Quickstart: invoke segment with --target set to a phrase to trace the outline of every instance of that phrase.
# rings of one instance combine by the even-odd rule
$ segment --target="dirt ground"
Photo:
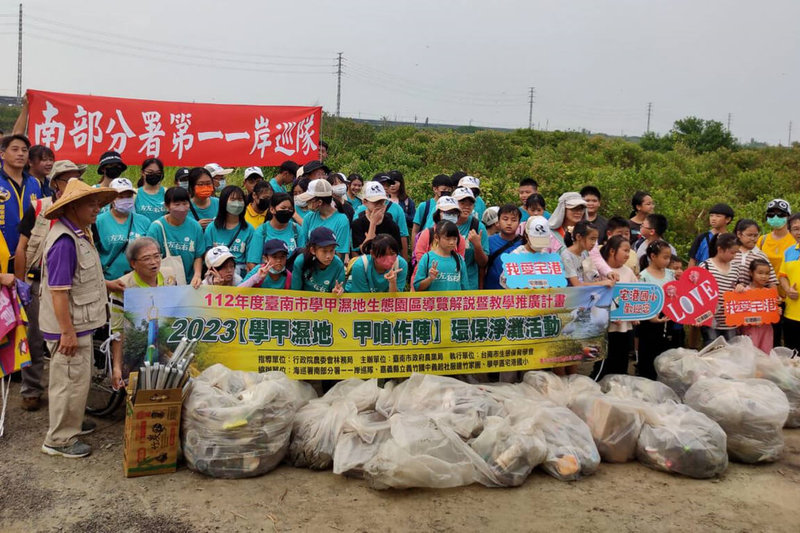
[[[122,474],[123,411],[113,419],[97,419],[99,430],[85,439],[95,448],[89,459],[52,458],[39,452],[47,426],[47,408],[30,414],[21,410],[18,384],[12,384],[7,414],[5,436],[0,439],[0,532],[60,531],[79,532],[304,531],[554,531],[672,531],[677,530],[798,531],[798,506],[800,502],[800,430],[785,430],[786,449],[779,463],[757,466],[732,464],[721,479],[698,481],[654,471],[637,464],[603,464],[595,475],[576,482],[560,482],[537,470],[522,487],[511,489],[492,489],[476,486],[447,490],[374,491],[362,480],[284,466],[264,476],[245,480],[216,480],[181,468],[174,474],[127,479]]]

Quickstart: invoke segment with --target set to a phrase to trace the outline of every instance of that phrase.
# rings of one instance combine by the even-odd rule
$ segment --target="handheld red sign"
[[[717,282],[708,270],[697,267],[692,267],[684,272],[680,280],[670,282],[664,285],[665,301],[662,312],[671,320],[680,324],[700,326],[711,326],[714,312],[719,302],[719,292]]]

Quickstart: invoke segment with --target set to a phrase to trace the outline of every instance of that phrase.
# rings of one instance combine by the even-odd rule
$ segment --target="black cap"
[[[293,176],[296,175],[299,166],[296,162],[289,160],[282,162],[279,168],[280,172],[290,172]]]
[[[388,174],[383,173],[379,173],[372,177],[374,178],[371,180],[382,184],[389,183],[394,183],[396,180]]]
[[[179,167],[176,172],[174,179],[174,183],[177,184],[181,181],[188,181],[188,176],[190,171],[188,167]]]
[[[334,232],[330,229],[326,227],[320,226],[311,231],[308,240],[309,243],[317,246],[327,246],[337,244],[336,238]]]
[[[311,173],[321,168],[326,174],[330,174],[330,169],[326,166],[320,161],[314,160],[307,163],[303,166],[303,175],[306,176]]]
[[[722,203],[717,203],[710,208],[709,214],[719,214],[727,217],[734,218],[734,211],[728,204]]]
[[[119,165],[123,167],[123,172],[128,166],[124,164],[119,153],[115,151],[107,151],[101,155],[98,165],[98,174],[102,174],[104,167],[111,165]]]
[[[270,239],[265,242],[263,249],[263,255],[270,256],[282,252],[289,253],[288,247],[285,241],[278,239]]]

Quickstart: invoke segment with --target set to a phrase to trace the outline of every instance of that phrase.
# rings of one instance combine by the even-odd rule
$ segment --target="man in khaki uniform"
[[[104,187],[94,188],[78,180],[70,180],[60,198],[44,213],[47,219],[56,221],[50,229],[45,240],[40,292],[40,329],[51,354],[49,388],[49,429],[42,448],[43,453],[68,457],[85,457],[91,453],[91,447],[76,438],[82,431],[83,418],[90,384],[93,352],[92,332],[108,323],[108,299],[100,259],[92,241],[90,228],[101,208],[116,197],[117,191]]]

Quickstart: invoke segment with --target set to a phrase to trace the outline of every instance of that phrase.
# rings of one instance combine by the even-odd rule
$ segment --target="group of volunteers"
[[[210,163],[202,167],[180,169],[166,177],[163,162],[151,157],[130,171],[118,152],[104,152],[98,162],[98,183],[93,186],[82,181],[87,166],[60,159],[46,146],[31,146],[25,135],[11,134],[0,141],[0,226],[5,244],[1,282],[30,287],[28,333],[32,362],[22,373],[23,408],[33,411],[40,406],[45,345],[50,355],[49,403],[50,425],[42,450],[53,455],[84,457],[91,449],[76,438],[95,429],[92,421],[83,419],[92,361],[92,334],[110,324],[114,383],[122,383],[123,291],[128,288],[188,284],[196,288],[204,284],[331,293],[369,293],[509,289],[500,256],[543,251],[560,255],[568,285],[579,286],[641,281],[661,285],[681,277],[685,264],[663,238],[668,223],[646,191],[633,194],[630,216],[602,217],[602,194],[594,185],[561,194],[550,212],[534,178],[519,180],[519,202],[487,207],[479,179],[463,172],[433,176],[429,198],[410,199],[401,171],[378,172],[368,180],[359,175],[334,172],[325,165],[328,145],[321,141],[321,159],[301,164],[287,160],[267,176],[259,166],[245,169],[242,187],[226,181],[233,169]],[[800,307],[797,284],[800,279],[800,214],[792,215],[788,202],[775,198],[766,208],[766,233],[755,220],[737,220],[730,206],[718,203],[710,208],[709,229],[695,238],[687,265],[705,268],[716,278],[721,293],[777,286],[786,306],[780,325],[742,328],[763,351],[778,343],[800,350]],[[637,353],[636,373],[655,379],[654,358],[666,348],[685,345],[684,328],[661,316],[641,323],[611,322],[608,331],[608,358],[593,374],[628,373],[629,353]],[[709,327],[700,328],[704,342],[735,335],[735,328],[727,325],[720,304]]]

